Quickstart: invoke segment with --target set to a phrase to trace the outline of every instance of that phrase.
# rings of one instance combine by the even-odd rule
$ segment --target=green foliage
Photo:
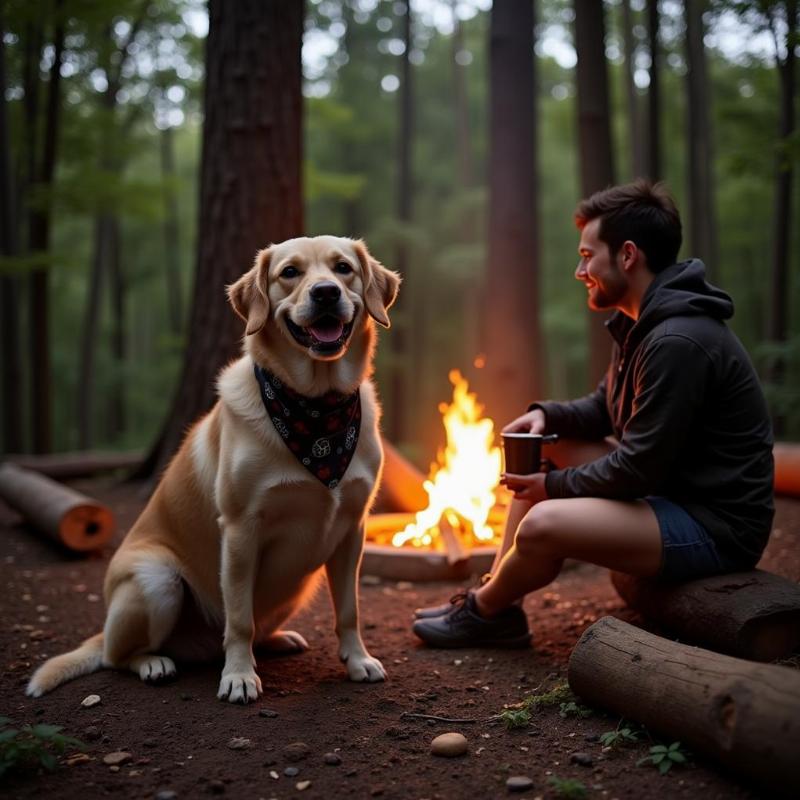
[[[32,770],[42,767],[51,772],[57,765],[57,756],[63,753],[68,748],[84,748],[84,744],[77,739],[61,734],[62,727],[46,724],[25,725],[19,729],[11,727],[12,719],[0,716],[0,776],[13,769]]]
[[[614,730],[607,731],[600,735],[599,740],[602,746],[614,749],[626,745],[630,745],[639,743],[639,733],[630,726],[621,727],[622,719],[620,722]]]
[[[641,759],[637,762],[637,766],[648,764],[656,767],[662,775],[667,773],[674,765],[684,765],[687,760],[687,756],[686,752],[682,750],[682,746],[680,742],[676,741],[669,745],[658,744],[651,747],[649,751],[649,755]]]
[[[522,705],[526,708],[536,711],[540,710],[544,708],[551,707],[575,700],[575,697],[566,681],[555,685],[552,689],[544,693],[535,695],[530,695],[523,700]]]
[[[531,719],[531,714],[529,710],[525,708],[506,708],[499,715],[501,720],[505,725],[508,730],[523,728],[529,726]]]
[[[576,779],[566,778],[560,778],[556,776],[552,776],[547,780],[558,796],[567,800],[581,800],[589,795],[586,786],[580,781]]]
[[[587,718],[593,715],[594,711],[589,707],[581,704],[575,701],[570,701],[560,703],[560,716],[564,718],[570,717]]]

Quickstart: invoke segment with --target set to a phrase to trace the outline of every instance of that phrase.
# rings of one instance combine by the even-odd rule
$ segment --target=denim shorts
[[[644,498],[651,506],[658,520],[662,539],[662,560],[658,578],[667,581],[686,581],[726,572],[726,568],[714,542],[702,525],[680,506],[662,497],[650,496]]]

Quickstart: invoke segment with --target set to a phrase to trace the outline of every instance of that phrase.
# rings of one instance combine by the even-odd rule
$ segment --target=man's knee
[[[554,544],[557,540],[559,529],[559,512],[552,502],[542,501],[534,506],[518,526],[515,542],[518,551],[522,556],[539,554],[552,551]]]

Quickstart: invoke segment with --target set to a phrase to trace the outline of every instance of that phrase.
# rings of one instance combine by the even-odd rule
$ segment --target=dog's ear
[[[253,268],[232,284],[227,287],[228,298],[234,310],[246,323],[246,335],[252,335],[260,331],[266,324],[269,313],[269,301],[266,293],[267,275],[270,259],[270,248],[258,252]]]
[[[356,240],[354,244],[355,251],[361,263],[364,276],[364,299],[368,313],[380,324],[387,328],[391,327],[387,312],[395,301],[401,280],[398,274],[388,269],[371,256],[363,240]]]

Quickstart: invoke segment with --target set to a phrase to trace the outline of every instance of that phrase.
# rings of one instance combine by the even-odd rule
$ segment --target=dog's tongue
[[[320,342],[329,343],[334,342],[341,337],[344,329],[344,324],[340,321],[329,320],[324,323],[319,323],[310,327],[309,330],[313,337]]]

